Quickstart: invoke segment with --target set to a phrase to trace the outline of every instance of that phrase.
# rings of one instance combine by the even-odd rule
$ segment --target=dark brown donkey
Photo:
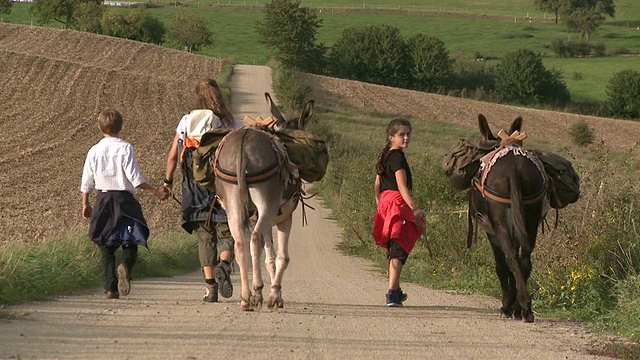
[[[227,213],[230,230],[235,242],[235,257],[240,270],[241,286],[241,309],[247,311],[259,310],[263,303],[263,284],[260,262],[263,246],[266,252],[265,261],[271,280],[271,289],[267,304],[269,309],[283,306],[282,291],[282,278],[289,262],[288,244],[292,221],[292,214],[296,207],[300,198],[301,181],[282,144],[269,132],[253,128],[241,128],[230,133],[219,143],[213,166],[216,175],[215,189]],[[314,102],[310,101],[306,104],[301,116],[294,121],[286,121],[268,94],[264,94],[270,106],[272,117],[276,120],[273,126],[275,131],[290,128],[304,129],[312,115]],[[272,231],[273,225],[277,226],[277,256],[274,250]],[[249,288],[248,270],[250,255],[252,260],[252,289]],[[252,231],[250,220],[253,214],[258,216]],[[245,239],[245,234],[250,231],[250,246]]]
[[[531,255],[536,243],[537,230],[548,209],[547,190],[547,178],[542,164],[534,154],[522,147],[522,140],[527,136],[520,132],[523,118],[519,117],[513,121],[508,134],[502,131],[497,134],[501,140],[500,146],[482,159],[480,168],[473,180],[470,192],[469,218],[476,220],[478,225],[486,232],[495,256],[496,268],[502,291],[502,304],[501,311],[504,316],[520,319],[526,322],[533,322],[534,318],[527,283],[532,270]],[[485,140],[498,140],[491,131],[484,115],[479,115],[478,119],[481,133]]]

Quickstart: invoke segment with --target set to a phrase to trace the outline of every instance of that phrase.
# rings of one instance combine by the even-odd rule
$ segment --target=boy
[[[166,199],[169,195],[165,190],[151,186],[142,174],[131,144],[119,137],[123,122],[121,114],[114,110],[105,110],[98,115],[98,126],[104,138],[90,149],[85,160],[81,182],[82,202],[82,217],[90,220],[89,238],[100,247],[105,277],[104,289],[107,299],[118,299],[120,295],[127,296],[130,290],[131,271],[137,259],[138,244],[146,247],[149,231],[140,204],[134,196],[135,188],[140,188],[153,194],[162,200]],[[123,262],[118,266],[116,277],[115,252],[121,245],[123,249]],[[89,195],[95,188],[97,192],[96,202],[93,210],[89,202]]]

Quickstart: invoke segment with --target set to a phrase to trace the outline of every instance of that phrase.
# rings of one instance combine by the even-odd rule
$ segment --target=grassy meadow
[[[555,37],[577,41],[578,34],[568,32],[561,24],[519,21],[501,21],[475,18],[443,17],[431,17],[391,14],[345,13],[324,11],[318,14],[324,23],[318,32],[317,40],[329,47],[340,37],[345,28],[385,24],[399,28],[405,37],[421,33],[441,39],[445,44],[452,57],[471,57],[478,54],[487,59],[499,60],[504,54],[524,47],[543,54],[545,66],[558,68],[564,72],[566,82],[574,101],[588,102],[603,101],[606,97],[606,84],[615,72],[625,69],[640,70],[640,63],[637,56],[611,56],[600,58],[578,58],[564,59],[556,58],[548,46]],[[221,58],[232,58],[240,64],[267,64],[271,58],[269,51],[258,39],[253,26],[263,15],[259,8],[201,7],[198,11],[212,24],[214,44],[203,49],[200,54]],[[611,26],[601,26],[593,37],[592,43],[605,43],[607,54],[623,48],[634,54],[640,54],[640,30],[631,27]],[[29,24],[34,20],[28,11],[30,4],[15,3],[11,14],[2,16],[2,20],[14,23]],[[151,7],[148,11],[169,25],[171,17],[176,11],[191,8],[195,10],[198,4],[184,3],[184,6]],[[489,8],[503,9],[512,7],[527,8],[528,1],[519,0],[510,5],[498,5],[498,1],[482,2]],[[640,2],[632,2],[618,4],[618,10],[637,9],[640,15]],[[124,12],[130,9],[110,8],[110,11]],[[433,2],[435,6],[445,6],[439,2]],[[398,5],[411,5],[409,1]],[[206,0],[199,5],[210,4]],[[344,2],[343,7],[352,3]],[[60,26],[55,23],[48,26]]]

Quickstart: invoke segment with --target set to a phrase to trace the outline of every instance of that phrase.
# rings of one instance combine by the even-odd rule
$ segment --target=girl
[[[205,294],[202,301],[209,302],[218,302],[218,290],[223,297],[228,298],[232,296],[233,288],[230,276],[233,253],[234,241],[228,228],[226,215],[217,203],[214,208],[215,211],[210,211],[212,204],[215,200],[215,192],[196,183],[193,177],[190,159],[192,155],[186,143],[185,135],[188,129],[198,125],[190,123],[204,121],[185,114],[179,122],[168,154],[164,186],[168,189],[172,189],[174,173],[179,164],[182,172],[182,197],[183,222],[182,227],[189,233],[195,233],[199,240],[199,258],[205,281]],[[207,78],[197,82],[196,89],[195,109],[210,110],[218,122],[216,127],[227,129],[239,129],[242,125],[239,120],[232,115],[223,97],[222,92],[218,84],[214,79]],[[187,150],[181,155],[182,147],[186,146]]]
[[[387,144],[379,154],[376,166],[376,176],[374,188],[377,205],[376,213],[373,218],[374,223],[373,236],[377,244],[386,249],[389,262],[389,289],[386,296],[387,307],[400,307],[407,297],[400,287],[400,279],[402,268],[421,233],[424,226],[424,213],[417,206],[412,196],[412,178],[410,169],[403,151],[410,143],[411,127],[409,121],[402,119],[392,119],[386,127],[387,139]]]

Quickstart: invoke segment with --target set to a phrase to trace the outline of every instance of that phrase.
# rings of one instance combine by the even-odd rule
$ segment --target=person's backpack
[[[193,178],[193,180],[201,186],[213,188],[213,177],[207,158],[203,160],[203,156],[206,156],[211,144],[208,140],[206,149],[199,150],[202,145],[202,138],[209,132],[220,131],[222,126],[220,119],[211,110],[205,109],[198,109],[190,112],[187,116],[186,127],[180,159],[184,164],[184,168]],[[224,129],[225,133],[229,131]],[[216,152],[214,146],[213,152]]]
[[[222,124],[218,116],[215,115],[212,110],[204,109],[200,109],[189,112],[187,120],[187,130],[184,139],[184,148],[199,148],[201,137],[206,133],[212,130],[217,129],[222,127]]]

